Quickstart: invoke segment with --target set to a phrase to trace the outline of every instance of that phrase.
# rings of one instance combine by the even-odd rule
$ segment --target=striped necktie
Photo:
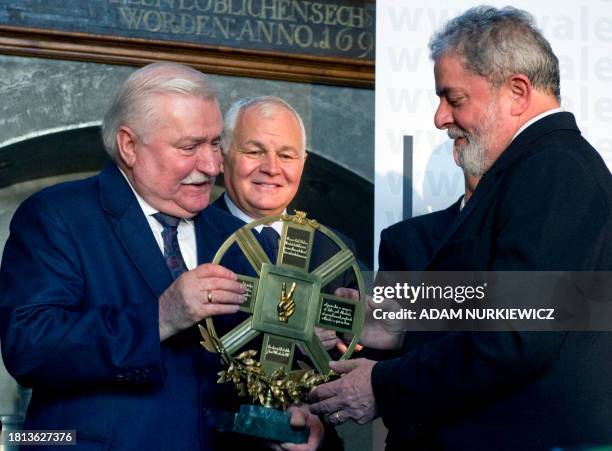
[[[182,219],[180,218],[164,214],[160,212],[153,215],[154,218],[163,226],[162,237],[164,250],[163,252],[166,263],[174,279],[177,279],[182,273],[187,271],[187,268],[183,259],[178,242],[178,225]]]
[[[278,251],[279,247],[279,234],[273,227],[269,226],[264,226],[260,233],[266,254],[267,254],[273,264],[276,264]]]

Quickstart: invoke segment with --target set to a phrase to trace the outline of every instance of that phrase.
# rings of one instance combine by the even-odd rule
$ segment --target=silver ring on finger
[[[336,423],[342,423],[343,421],[343,416],[341,411],[336,411],[334,415],[334,419]]]

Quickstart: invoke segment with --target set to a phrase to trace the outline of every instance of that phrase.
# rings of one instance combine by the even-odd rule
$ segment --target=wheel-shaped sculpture
[[[212,317],[206,320],[208,336],[216,343],[217,350],[227,356],[234,356],[250,342],[263,334],[263,340],[256,371],[269,377],[274,373],[284,373],[290,381],[292,373],[300,373],[300,370],[292,369],[296,344],[308,356],[319,374],[324,376],[330,373],[328,362],[332,359],[316,334],[315,327],[334,330],[340,334],[352,337],[346,350],[339,359],[349,358],[357,344],[364,320],[365,290],[364,281],[355,257],[340,238],[328,228],[307,217],[305,213],[299,211],[295,214],[264,218],[244,226],[229,237],[217,251],[212,263],[220,263],[230,248],[237,244],[258,277],[242,275],[237,276],[247,287],[247,298],[241,309],[250,316],[226,334],[218,336]],[[253,228],[273,222],[282,222],[282,227],[276,260],[272,263],[255,236]],[[309,271],[310,258],[316,233],[322,233],[337,246],[337,253],[317,267]],[[354,300],[340,297],[324,292],[328,284],[348,272],[353,274],[359,293],[359,300]],[[256,350],[240,353],[252,363]],[[250,375],[243,375],[245,380],[250,380]],[[227,379],[237,379],[230,375]]]

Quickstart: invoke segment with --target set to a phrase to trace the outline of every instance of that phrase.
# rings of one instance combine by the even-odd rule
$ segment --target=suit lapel
[[[212,204],[215,207],[229,214],[231,214],[229,209],[225,200],[225,194],[223,194],[217,198]]]
[[[230,235],[244,224],[243,222],[228,213],[222,211],[214,206],[218,203],[216,201],[213,205],[208,207],[195,217],[195,224],[198,259],[199,264],[210,262],[212,261],[216,252],[223,243]]]
[[[150,231],[150,227],[129,185],[114,163],[109,163],[101,173],[99,178],[100,182],[100,199],[102,208],[107,214],[114,227],[114,231],[118,239],[122,244],[138,271],[156,296],[159,297],[172,282],[173,280],[153,235]]]
[[[426,267],[428,267],[440,251],[448,242],[455,233],[459,227],[474,210],[479,202],[484,196],[488,192],[492,189],[493,183],[490,182],[492,178],[489,174],[485,174],[479,183],[476,189],[465,206],[455,217],[448,227],[436,249],[428,261]]]
[[[432,235],[434,239],[438,240],[442,240],[452,224],[460,213],[460,206],[463,196],[456,201],[456,202],[446,209],[439,212],[432,227]]]

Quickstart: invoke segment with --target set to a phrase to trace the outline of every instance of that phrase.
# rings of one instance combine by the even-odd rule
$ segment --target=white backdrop
[[[376,42],[375,208],[375,256],[378,249],[380,230],[402,219],[403,153],[403,135],[413,135],[413,213],[418,215],[444,208],[454,202],[463,191],[463,180],[461,172],[453,163],[451,143],[444,132],[434,128],[433,117],[438,101],[434,89],[433,64],[430,60],[427,44],[432,33],[447,20],[480,3],[464,0],[438,0],[434,2],[407,0],[378,0],[377,5]],[[512,5],[530,12],[549,41],[560,62],[562,106],[575,114],[579,127],[588,140],[601,154],[608,166],[612,169],[612,0],[544,0],[540,2],[515,0]],[[499,7],[508,3],[494,0],[485,3]]]

